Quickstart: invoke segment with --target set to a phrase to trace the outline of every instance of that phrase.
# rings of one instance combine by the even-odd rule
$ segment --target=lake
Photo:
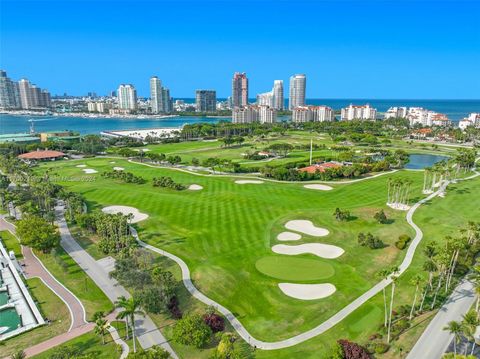
[[[423,154],[411,154],[410,157],[410,162],[404,167],[407,169],[424,169],[424,168],[433,166],[434,164],[443,160],[447,160],[449,157],[439,155]]]

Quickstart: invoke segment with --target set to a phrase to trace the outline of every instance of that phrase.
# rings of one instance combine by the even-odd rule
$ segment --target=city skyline
[[[307,98],[450,99],[479,98],[480,78],[476,65],[480,60],[480,45],[475,16],[480,8],[479,3],[468,1],[409,1],[405,4],[376,1],[311,2],[303,0],[294,4],[281,1],[273,7],[271,1],[249,1],[243,17],[236,19],[238,26],[228,26],[232,15],[243,7],[238,1],[202,2],[202,16],[198,16],[200,5],[186,1],[146,2],[136,7],[126,0],[113,7],[106,1],[89,1],[90,7],[74,1],[67,3],[41,0],[31,2],[2,0],[1,24],[2,40],[2,55],[0,66],[16,79],[27,77],[47,88],[54,94],[66,93],[77,95],[93,92],[105,94],[116,88],[119,83],[131,83],[136,86],[139,96],[149,96],[149,79],[154,73],[167,84],[175,98],[193,98],[196,88],[215,88],[219,99],[229,95],[231,74],[236,71],[247,72],[251,95],[264,92],[273,79],[282,79],[286,85],[291,74],[305,73],[310,80]],[[329,14],[319,23],[315,19],[319,13]],[[116,25],[121,22],[130,23],[124,30]],[[302,12],[302,17],[291,16],[292,10]],[[22,23],[15,20],[18,12],[22,12]],[[216,32],[206,27],[207,23],[214,24]],[[364,22],[365,16],[376,21]],[[449,25],[439,27],[439,20]]]

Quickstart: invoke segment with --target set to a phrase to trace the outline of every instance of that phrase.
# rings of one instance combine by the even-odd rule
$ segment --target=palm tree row
[[[480,324],[480,321],[478,317],[478,312],[474,310],[471,310],[462,316],[462,321],[459,322],[455,321],[451,321],[442,329],[448,331],[453,335],[454,357],[456,357],[457,353],[457,346],[464,336],[467,340],[467,341],[472,343],[471,346],[470,355],[474,354],[476,344],[475,339],[475,333],[477,328]],[[468,342],[465,348],[464,354],[467,354],[468,350]]]

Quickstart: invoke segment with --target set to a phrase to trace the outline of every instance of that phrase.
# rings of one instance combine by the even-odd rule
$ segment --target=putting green
[[[297,281],[304,281],[323,280],[331,277],[335,274],[335,270],[331,265],[320,260],[301,258],[297,258],[285,256],[268,256],[257,260],[255,267],[262,273],[270,277],[282,280]]]

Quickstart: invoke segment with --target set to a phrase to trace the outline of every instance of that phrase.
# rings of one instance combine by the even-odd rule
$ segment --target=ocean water
[[[0,134],[21,133],[30,132],[30,120],[34,120],[35,132],[69,130],[76,131],[82,134],[97,133],[110,130],[127,130],[166,127],[179,127],[183,125],[201,122],[215,123],[221,120],[232,120],[228,118],[186,117],[181,117],[158,119],[93,118],[75,117],[37,116],[21,116],[0,114]],[[327,105],[337,110],[350,104],[363,104],[368,103],[377,109],[380,113],[385,111],[392,106],[424,107],[431,110],[446,114],[452,121],[456,122],[473,112],[480,112],[480,100],[386,100],[364,99],[308,99],[306,104],[319,105]],[[193,102],[193,99],[184,99],[188,102]]]

